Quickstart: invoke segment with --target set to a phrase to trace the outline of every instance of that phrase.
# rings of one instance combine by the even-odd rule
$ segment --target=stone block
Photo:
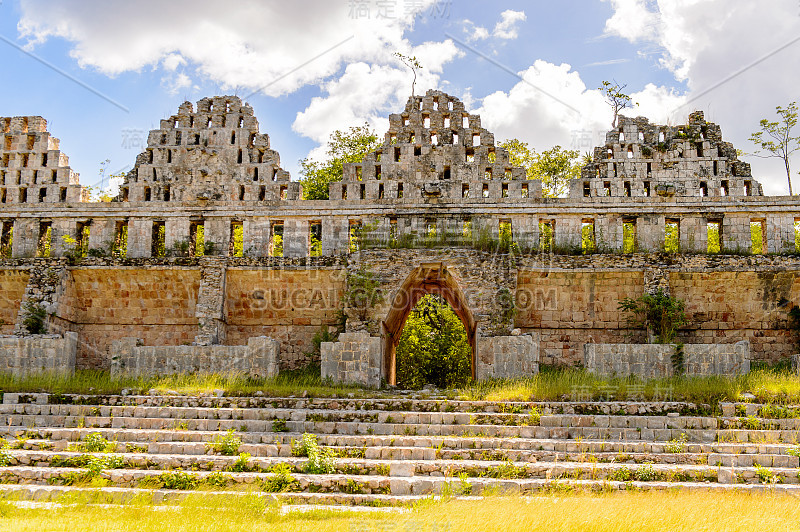
[[[413,463],[401,461],[394,461],[390,464],[389,475],[391,477],[411,477],[415,476],[416,470],[415,464]]]
[[[604,344],[586,343],[584,347],[584,366],[593,373],[606,376],[616,375],[621,376],[634,375],[645,379],[662,378],[674,376],[676,367],[676,345],[670,344]],[[725,375],[732,376],[745,374],[750,371],[750,345],[746,340],[732,344],[687,344],[683,346],[683,366],[686,375]]]

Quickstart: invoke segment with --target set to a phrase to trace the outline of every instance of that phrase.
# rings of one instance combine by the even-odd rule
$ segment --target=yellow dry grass
[[[424,503],[405,513],[372,514],[323,510],[282,514],[277,507],[269,506],[254,497],[216,503],[197,495],[178,506],[166,507],[133,504],[119,507],[77,504],[69,507],[42,509],[18,508],[8,503],[0,504],[0,528],[8,532],[37,530],[58,531],[215,531],[267,530],[288,531],[385,531],[426,530],[469,532],[499,530],[511,532],[554,531],[716,531],[737,532],[800,530],[800,505],[795,497],[785,495],[696,492],[627,492],[603,494],[555,494],[527,497],[493,497],[477,501],[452,500],[441,503]]]

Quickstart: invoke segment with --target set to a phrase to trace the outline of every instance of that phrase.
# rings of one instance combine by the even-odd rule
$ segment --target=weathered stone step
[[[778,483],[784,485],[799,485],[797,470],[785,468],[719,468],[698,466],[670,466],[646,464],[637,466],[618,464],[590,464],[551,463],[523,464],[521,469],[514,464],[496,462],[494,473],[484,464],[472,462],[451,464],[446,475],[441,468],[434,470],[435,462],[396,462],[403,471],[395,476],[347,474],[339,473],[314,475],[291,473],[299,491],[383,494],[439,494],[447,490],[459,490],[463,493],[477,489],[477,494],[490,487],[504,491],[530,492],[536,489],[536,480],[599,480],[629,482],[664,482],[673,484],[721,481],[735,483]],[[126,487],[142,487],[142,483],[160,487],[158,480],[164,476],[188,474],[201,481],[218,483],[222,482],[231,487],[258,487],[276,475],[272,473],[249,472],[245,473],[226,473],[203,471],[188,472],[133,469],[104,470],[100,476],[112,485]],[[17,467],[0,467],[0,478],[5,483],[26,484],[30,483],[69,484],[87,473],[87,469],[59,467]],[[414,475],[413,470],[421,466],[426,474]]]
[[[656,473],[674,475],[678,478],[716,478],[716,465],[735,468],[751,467],[756,463],[764,467],[779,469],[786,483],[797,483],[797,476],[786,475],[786,469],[797,468],[797,456],[762,456],[739,460],[736,455],[712,455],[714,462],[697,464],[679,463],[665,464],[646,461],[654,455],[608,455],[600,457],[593,455],[584,460],[532,461],[512,461],[485,459],[416,459],[410,452],[408,457],[397,459],[371,459],[337,458],[335,462],[336,471],[341,474],[386,476],[391,474],[391,469],[399,463],[403,468],[413,468],[414,474],[420,476],[455,476],[463,472],[471,477],[511,475],[515,478],[539,478],[569,475],[573,477],[583,475],[584,468],[590,468],[592,479],[613,477],[614,473],[631,465],[652,465]],[[229,471],[240,461],[238,456],[157,455],[142,453],[124,454],[104,453],[8,451],[12,466],[33,467],[75,467],[81,459],[92,456],[100,458],[119,457],[123,462],[122,468],[127,469],[210,471]],[[246,469],[259,472],[268,472],[275,464],[287,464],[300,474],[308,459],[294,457],[272,458],[255,458],[246,459]],[[410,448],[417,451],[436,451]]]
[[[553,439],[626,440],[667,441],[678,438],[683,432],[693,441],[711,442],[717,440],[717,431],[713,429],[704,430],[671,428],[662,429],[601,427],[568,427],[556,426],[455,424],[334,422],[328,421],[286,421],[281,430],[330,434],[457,436],[466,437],[474,436]],[[80,417],[8,415],[0,417],[0,426],[9,427],[46,428],[57,427],[102,429],[106,428],[121,429],[207,431],[222,431],[233,430],[244,433],[272,433],[275,428],[272,422],[248,420],[222,420],[155,418]],[[725,436],[740,441],[756,441],[763,439],[770,441],[790,441],[798,439],[799,431],[763,431],[763,436],[756,436],[759,431],[731,430]]]
[[[625,441],[579,440],[558,440],[529,438],[441,437],[398,435],[365,435],[317,434],[321,445],[347,449],[394,448],[400,447],[465,451],[480,454],[484,452],[529,452],[534,451],[568,453],[667,453],[669,447],[675,448],[678,443],[669,441],[653,442],[639,440]],[[66,428],[46,429],[29,429],[21,427],[12,427],[0,432],[13,439],[20,436],[43,439],[56,450],[64,450],[69,443],[78,441],[95,432],[112,441],[118,441],[118,451],[126,451],[126,446],[146,446],[149,453],[196,454],[206,454],[208,450],[207,444],[223,433],[212,431],[117,429]],[[678,447],[688,453],[749,454],[786,455],[789,450],[797,451],[799,445],[787,443],[721,443],[717,442],[699,443],[690,441]],[[281,433],[235,433],[243,443],[239,451],[257,456],[288,456],[292,441],[300,438],[301,432]]]
[[[107,504],[127,504],[134,500],[158,504],[168,502],[176,502],[195,493],[191,491],[117,487],[91,488],[68,486],[55,486],[36,484],[0,484],[0,497],[13,500],[58,502],[66,497],[68,502],[74,501],[77,496],[82,501],[94,501]],[[421,495],[399,495],[295,492],[277,493],[269,493],[249,491],[203,491],[202,496],[207,499],[212,498],[226,500],[233,498],[258,496],[271,501],[278,501],[282,504],[302,505],[355,506],[387,507],[408,506],[429,497]],[[459,497],[465,499],[478,499],[474,497]]]
[[[110,418],[201,420],[217,421],[228,420],[272,422],[276,420],[326,422],[396,423],[403,424],[481,425],[573,427],[628,428],[653,429],[684,428],[689,429],[714,429],[719,427],[718,419],[713,417],[685,417],[653,415],[648,416],[624,414],[617,415],[591,414],[582,415],[564,414],[545,415],[526,413],[480,413],[458,412],[453,413],[396,411],[388,412],[377,410],[346,411],[333,409],[306,409],[265,408],[236,409],[228,408],[139,406],[135,407],[19,404],[0,405],[0,419],[23,420],[29,417],[56,417],[70,423],[83,420],[85,424],[100,422]],[[773,420],[772,425],[788,430],[800,429],[800,419]],[[744,421],[733,418],[726,421],[735,428]],[[761,420],[766,428],[771,425],[769,421]]]
[[[528,413],[532,408],[543,414],[594,415],[666,415],[670,413],[686,416],[707,415],[713,408],[709,405],[699,405],[683,402],[625,402],[615,401],[603,402],[525,401],[474,401],[444,398],[415,399],[366,397],[362,398],[242,397],[207,397],[172,395],[83,395],[25,394],[5,393],[3,399],[3,404],[59,404],[89,407],[114,406],[137,406],[199,408],[236,408],[240,409],[261,408],[344,410],[348,411],[371,410],[382,411],[492,413]]]

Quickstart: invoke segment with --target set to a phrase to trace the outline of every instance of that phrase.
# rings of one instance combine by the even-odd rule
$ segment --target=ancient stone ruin
[[[92,204],[41,117],[2,118],[3,141],[0,145],[0,333],[2,369],[21,372],[47,367],[103,368],[131,372],[234,369],[262,376],[320,360],[324,376],[376,386],[395,379],[394,350],[410,310],[424,293],[438,293],[452,306],[468,332],[475,378],[527,375],[537,371],[539,363],[587,366],[597,372],[666,375],[674,371],[661,351],[641,344],[643,331],[630,330],[618,301],[661,289],[685,301],[690,323],[679,331],[679,342],[696,346],[686,350],[685,371],[698,374],[747,372],[751,360],[777,360],[793,354],[795,339],[787,323],[787,312],[800,298],[797,251],[800,204],[794,197],[767,197],[717,125],[694,112],[687,124],[675,127],[652,125],[646,119],[622,117],[563,198],[543,197],[541,181],[529,179],[461,101],[438,90],[410,98],[403,112],[391,115],[382,146],[359,163],[345,165],[343,181],[330,184],[330,200],[302,200],[302,187],[283,170],[266,134],[261,133],[251,107],[232,95],[185,103],[150,136],[113,202]],[[347,316],[345,334],[315,353],[312,338],[322,328],[336,328],[342,313]],[[364,271],[378,284],[365,305],[351,295]]]

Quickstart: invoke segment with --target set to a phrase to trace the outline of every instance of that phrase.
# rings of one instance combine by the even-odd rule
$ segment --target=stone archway
[[[456,280],[442,263],[423,263],[408,275],[397,292],[393,296],[388,313],[381,326],[382,349],[384,358],[383,369],[383,378],[391,385],[396,385],[396,349],[408,316],[421,297],[427,294],[439,295],[448,303],[464,325],[471,348],[471,370],[473,379],[476,378],[477,344],[477,328],[474,318],[465,298]]]

